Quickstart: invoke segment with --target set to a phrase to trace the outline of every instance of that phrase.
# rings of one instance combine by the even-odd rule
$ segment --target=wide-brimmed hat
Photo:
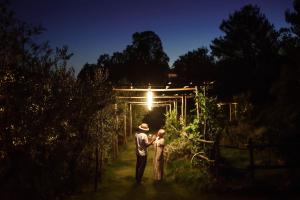
[[[149,131],[149,129],[148,124],[144,123],[143,123],[137,127],[139,128],[139,129],[143,131]]]

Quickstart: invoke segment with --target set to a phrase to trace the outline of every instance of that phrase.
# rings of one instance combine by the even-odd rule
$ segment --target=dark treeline
[[[79,77],[81,76],[81,72],[88,71],[92,70],[93,68],[102,67],[106,68],[109,72],[109,80],[116,85],[117,84],[125,84],[132,83],[136,85],[147,84],[158,84],[165,83],[167,74],[169,68],[168,64],[169,58],[163,50],[162,43],[159,37],[154,32],[150,31],[147,31],[139,33],[134,33],[132,37],[133,39],[132,44],[128,45],[126,49],[122,52],[116,52],[111,56],[106,54],[100,55],[98,60],[96,64],[85,64],[82,69],[79,73]]]
[[[35,27],[17,19],[6,5],[0,3],[0,169],[1,199],[27,199],[49,199],[72,192],[79,185],[90,178],[93,173],[95,156],[95,143],[100,143],[99,151],[103,160],[111,158],[112,139],[113,116],[121,113],[115,113],[111,106],[114,101],[111,91],[111,86],[128,84],[141,85],[163,85],[169,81],[168,72],[177,73],[177,78],[171,79],[172,83],[183,86],[190,83],[201,84],[206,81],[215,81],[215,91],[220,101],[231,100],[246,101],[254,106],[253,112],[247,120],[257,126],[265,126],[270,130],[268,140],[274,142],[278,141],[299,142],[300,112],[299,100],[300,83],[300,0],[295,0],[293,11],[285,11],[286,20],[292,27],[276,30],[257,6],[247,5],[229,15],[228,19],[223,20],[220,25],[223,35],[213,40],[209,49],[205,47],[190,51],[179,57],[170,69],[168,65],[169,59],[163,49],[162,42],[157,34],[151,31],[133,33],[132,42],[124,51],[101,55],[95,64],[85,64],[77,76],[67,64],[72,55],[66,47],[53,49],[47,43],[37,44],[33,38],[43,32],[43,27]],[[300,160],[294,149],[283,149],[288,162],[295,164]]]

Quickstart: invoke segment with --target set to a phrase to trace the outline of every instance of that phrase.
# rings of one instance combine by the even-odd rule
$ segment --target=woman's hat
[[[158,134],[161,134],[163,136],[165,134],[165,130],[164,129],[160,129],[158,132]]]
[[[144,123],[142,123],[138,128],[143,131],[149,131],[149,129],[148,124]]]

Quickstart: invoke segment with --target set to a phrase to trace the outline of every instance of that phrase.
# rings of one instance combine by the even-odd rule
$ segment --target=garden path
[[[207,194],[191,190],[190,190],[188,185],[182,185],[166,180],[162,183],[158,184],[154,184],[152,177],[152,164],[153,150],[150,146],[149,151],[148,160],[143,179],[144,183],[141,185],[136,185],[134,177],[135,171],[135,157],[134,142],[130,140],[125,150],[121,152],[118,160],[108,167],[102,182],[97,192],[87,191],[71,197],[70,200],[134,200],[152,200],[156,199],[171,200],[190,200],[194,199],[201,200],[212,200],[223,199],[232,200],[236,199],[249,200],[254,198],[240,197],[234,197],[231,195],[227,197],[223,195],[211,194]],[[255,198],[256,199],[262,199],[260,198]]]

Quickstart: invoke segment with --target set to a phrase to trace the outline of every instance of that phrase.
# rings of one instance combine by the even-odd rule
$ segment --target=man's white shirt
[[[145,133],[137,133],[135,134],[137,149],[136,147],[137,151],[136,153],[141,156],[145,156],[147,155],[147,151],[148,137]]]

